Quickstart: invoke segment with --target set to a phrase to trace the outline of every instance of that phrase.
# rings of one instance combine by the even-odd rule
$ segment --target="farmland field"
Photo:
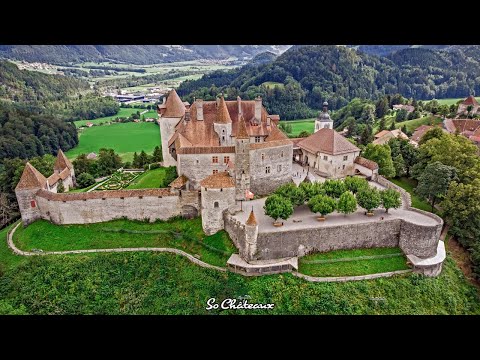
[[[122,157],[122,161],[132,161],[134,151],[139,152],[143,150],[151,155],[156,145],[160,146],[160,137],[159,126],[155,123],[150,123],[142,122],[136,123],[132,122],[130,123],[114,123],[110,125],[96,126],[84,129],[79,135],[79,145],[73,149],[69,150],[66,154],[68,158],[72,159],[83,153],[98,152],[100,148],[111,148]]]
[[[455,104],[460,100],[465,100],[466,97],[462,98],[454,98],[440,99],[436,99],[440,105],[449,105]],[[480,101],[480,97],[476,97],[477,101]]]
[[[310,119],[295,120],[289,121],[280,121],[280,123],[289,124],[293,125],[292,126],[292,133],[290,134],[286,134],[292,137],[297,137],[301,131],[308,131],[309,133],[313,133],[314,129],[314,118]]]
[[[74,123],[77,128],[83,126],[88,122],[98,125],[111,121],[118,117],[128,117],[134,113],[138,111],[141,113],[147,109],[129,108],[120,108],[120,111],[116,115],[105,117],[99,118],[92,120],[83,120],[75,121]],[[157,119],[158,117],[156,110],[150,110],[144,114],[145,118],[153,118]]]

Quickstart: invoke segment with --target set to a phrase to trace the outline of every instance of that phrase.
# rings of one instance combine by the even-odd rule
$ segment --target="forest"
[[[407,98],[414,98],[418,100],[429,100],[433,98],[455,98],[480,93],[480,61],[480,48],[476,46],[464,46],[442,51],[422,48],[406,48],[384,57],[373,56],[347,47],[328,45],[316,46],[294,46],[271,62],[259,65],[249,64],[241,68],[228,71],[218,71],[204,76],[198,80],[186,81],[179,86],[178,93],[188,101],[192,101],[193,97],[210,99],[223,92],[229,99],[239,95],[243,98],[252,99],[258,95],[262,96],[270,113],[279,114],[284,120],[304,118],[321,109],[321,104],[327,99],[331,109],[339,109],[355,98],[376,100],[385,95],[398,93]],[[263,84],[268,82],[279,84],[267,86]]]

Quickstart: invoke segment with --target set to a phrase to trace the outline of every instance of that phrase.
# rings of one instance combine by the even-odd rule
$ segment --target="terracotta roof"
[[[28,162],[27,162],[21,177],[15,189],[16,190],[32,189],[39,188],[44,188],[46,184],[46,178],[35,168]]]
[[[435,127],[428,125],[421,125],[421,126],[417,128],[414,132],[411,137],[412,140],[416,142],[420,141],[420,140],[426,132]]]
[[[146,197],[148,196],[152,197],[165,196],[176,196],[176,194],[172,193],[169,188],[160,188],[156,189],[147,189],[125,190],[96,191],[82,193],[64,193],[58,194],[53,192],[47,191],[42,189],[37,192],[37,196],[53,201],[69,201],[78,200],[99,199],[106,198],[137,197],[142,196]]]
[[[250,149],[255,149],[268,148],[282,146],[288,145],[292,145],[292,144],[291,140],[287,138],[288,139],[272,141],[260,143],[251,143],[250,145]]]
[[[225,124],[230,123],[232,123],[225,101],[223,96],[221,96],[219,100],[219,104],[217,110],[217,115],[215,121],[215,123]]]
[[[173,188],[178,189],[184,186],[185,186],[188,181],[188,178],[184,175],[182,175],[180,176],[169,184],[169,186]]]
[[[467,105],[478,106],[479,104],[475,97],[473,95],[469,95],[462,103],[463,105]]]
[[[252,209],[248,218],[246,222],[246,225],[254,226],[258,224],[257,220],[256,219],[255,215],[252,207]]]
[[[61,149],[59,149],[56,160],[54,165],[54,169],[60,171],[61,171],[66,168],[70,169],[74,168],[72,164],[65,155]]]
[[[375,170],[378,169],[378,164],[375,162],[371,160],[358,156],[357,156],[354,161],[354,163],[358,164],[371,170]]]
[[[373,144],[380,145],[386,144],[390,139],[395,138],[408,139],[408,136],[405,134],[399,129],[394,129],[396,130],[385,130],[378,134],[376,135],[384,134],[381,136],[376,138],[373,142]]]
[[[475,132],[480,126],[480,120],[470,119],[453,119],[452,121],[456,129],[458,129],[460,133],[469,132]]]
[[[207,177],[203,180],[200,182],[201,186],[207,188],[228,188],[233,187],[235,186],[233,178],[227,173],[229,172],[219,172],[219,173],[211,175]]]
[[[454,122],[453,124],[453,119],[445,119],[443,123],[446,130],[450,133],[455,133],[456,129]]]
[[[239,126],[238,127],[237,136],[235,136],[239,139],[248,139],[249,137],[246,129],[246,125],[245,120],[243,116],[240,116]]]
[[[267,136],[266,140],[269,141],[284,140],[289,138],[280,130],[276,127],[272,127],[272,129],[270,135]]]
[[[326,128],[322,128],[313,134],[299,142],[298,146],[310,152],[314,153],[319,152],[334,155],[361,151],[355,146],[334,130]]]
[[[391,131],[387,130],[383,130],[373,136],[376,138],[379,138],[389,133]]]
[[[290,141],[292,141],[294,147],[298,147],[298,143],[306,138],[302,137],[300,138],[289,138]]]
[[[162,117],[182,117],[185,113],[185,106],[176,92],[175,89],[172,89],[169,94],[167,100],[165,104],[166,105],[166,109]]]
[[[64,181],[67,177],[71,176],[70,170],[67,168],[66,168],[58,174],[56,173],[52,174],[48,179],[48,182],[49,186],[53,186],[54,185],[60,180]]]
[[[177,154],[205,154],[226,153],[235,153],[235,146],[219,146],[201,147],[195,146],[197,147],[182,147],[177,150]]]

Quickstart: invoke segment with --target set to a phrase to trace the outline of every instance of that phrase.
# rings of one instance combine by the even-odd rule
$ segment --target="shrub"
[[[85,188],[90,186],[94,184],[95,182],[95,180],[93,176],[89,173],[83,173],[79,175],[76,180],[77,182],[77,186],[80,188]]]

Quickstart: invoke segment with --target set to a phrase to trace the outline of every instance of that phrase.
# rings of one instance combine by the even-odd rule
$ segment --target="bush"
[[[76,181],[79,188],[85,188],[90,186],[94,184],[95,182],[95,180],[93,176],[89,173],[82,173],[77,177]]]
[[[308,205],[311,211],[315,213],[319,213],[323,216],[325,216],[335,211],[336,207],[337,204],[335,200],[328,196],[324,195],[318,195],[309,200]]]
[[[369,212],[370,212],[375,209],[378,208],[381,203],[381,199],[380,192],[375,188],[370,187],[367,189],[363,189],[357,193],[356,197],[357,199],[358,204],[363,208]]]
[[[286,220],[293,214],[293,206],[290,201],[290,200],[282,196],[277,194],[273,194],[266,199],[264,207],[265,214],[272,218],[276,221],[279,218]]]

